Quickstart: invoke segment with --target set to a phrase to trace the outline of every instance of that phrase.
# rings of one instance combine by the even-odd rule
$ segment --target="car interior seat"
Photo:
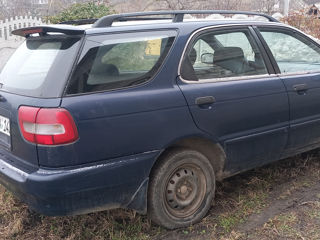
[[[253,70],[249,65],[244,55],[244,53],[242,49],[238,47],[223,47],[215,50],[213,58],[213,64],[221,67],[224,69],[231,71],[232,73],[240,75],[249,72]]]

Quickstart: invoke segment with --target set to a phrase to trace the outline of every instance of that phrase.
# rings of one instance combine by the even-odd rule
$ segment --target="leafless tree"
[[[117,3],[113,5],[112,4],[112,0],[110,3],[113,8],[118,12],[120,13],[127,12],[133,12],[142,11],[155,10],[155,0],[136,0],[134,1],[128,1]]]
[[[241,9],[241,7],[243,0],[137,0],[133,1],[127,1],[124,3],[120,3],[115,5],[116,10],[120,12],[144,11],[149,10],[183,10],[194,9],[198,10],[211,9],[219,9],[234,10]]]
[[[2,18],[8,18],[14,16],[24,15],[30,12],[32,12],[31,3],[30,1],[24,0],[11,0],[9,1],[1,1],[0,4],[0,14]]]
[[[40,6],[39,4],[35,4],[36,0],[0,0],[0,17],[1,19],[19,15],[26,15],[28,14],[42,16],[52,15],[57,13],[74,3],[92,2],[99,3],[108,3],[113,6],[117,12],[149,11],[152,10],[178,10],[197,9],[201,10],[206,9],[241,10],[249,10],[265,12],[270,14],[274,12],[274,6],[284,0],[132,0],[128,1],[122,0],[48,0],[48,4]]]
[[[262,0],[258,1],[250,1],[252,2],[247,4],[250,6],[250,10],[259,11],[266,13],[271,14],[274,12],[274,7],[278,2],[279,4],[279,0]]]
[[[0,17],[1,19],[24,15],[43,16],[51,15],[57,13],[75,3],[94,2],[100,4],[110,2],[107,0],[48,0],[48,4],[37,4],[40,3],[36,0],[0,0]]]

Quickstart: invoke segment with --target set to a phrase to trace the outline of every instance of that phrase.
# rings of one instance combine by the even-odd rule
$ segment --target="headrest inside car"
[[[246,62],[243,51],[241,48],[237,47],[224,47],[215,50],[213,58],[213,64],[217,65],[223,68],[231,71],[234,73],[240,74],[245,72],[246,70]]]

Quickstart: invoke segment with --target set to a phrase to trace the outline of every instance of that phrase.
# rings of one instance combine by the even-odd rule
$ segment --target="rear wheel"
[[[148,199],[148,212],[152,221],[167,228],[171,229],[188,226],[193,223],[200,221],[205,216],[211,205],[215,190],[215,178],[214,171],[208,159],[202,154],[194,150],[182,149],[177,149],[167,153],[153,171],[150,181]]]

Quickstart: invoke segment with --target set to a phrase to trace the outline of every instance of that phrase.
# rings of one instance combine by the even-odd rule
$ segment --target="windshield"
[[[26,40],[16,51],[6,64],[0,75],[0,84],[1,90],[28,96],[48,98],[56,97],[60,97],[68,77],[77,52],[80,38],[73,38],[62,36],[46,37]]]

